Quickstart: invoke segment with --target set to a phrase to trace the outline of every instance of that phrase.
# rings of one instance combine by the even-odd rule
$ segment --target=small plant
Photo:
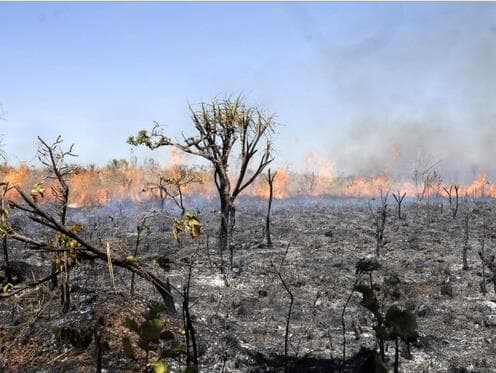
[[[177,342],[174,334],[167,326],[166,322],[160,319],[160,314],[166,310],[166,307],[159,303],[152,303],[143,315],[144,321],[139,321],[129,318],[125,320],[124,325],[131,331],[135,333],[138,338],[136,345],[146,353],[146,358],[147,368],[155,373],[159,373],[168,372],[169,365],[165,359],[170,358],[176,358],[186,354],[184,347]],[[122,345],[126,356],[131,359],[136,359],[135,348],[130,337],[122,337]],[[155,351],[159,358],[150,362],[149,357],[150,351]]]
[[[63,343],[72,345],[74,348],[82,350],[86,349],[92,341],[93,337],[93,330],[89,328],[81,327],[62,327],[56,329],[55,334],[55,341]]]
[[[403,341],[407,348],[407,353],[410,354],[410,344],[418,338],[416,318],[412,312],[400,309],[395,305],[390,306],[384,316],[381,310],[383,307],[376,296],[373,288],[363,284],[356,285],[354,290],[362,294],[362,301],[359,303],[373,314],[375,321],[374,329],[380,348],[380,357],[385,361],[384,350],[385,342],[389,340],[395,341],[395,351],[394,372],[397,373],[399,368],[399,340]]]

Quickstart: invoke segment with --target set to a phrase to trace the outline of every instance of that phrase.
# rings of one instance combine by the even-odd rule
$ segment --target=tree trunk
[[[462,253],[463,269],[464,270],[468,270],[469,268],[468,262],[467,259],[467,252],[469,248],[469,242],[468,244],[469,236],[469,217],[468,213],[465,217],[464,226],[465,224],[464,241]]]
[[[10,268],[9,260],[8,247],[7,238],[6,236],[2,238],[2,243],[4,255],[5,266],[5,270],[6,278],[8,283],[12,283],[11,273]]]
[[[230,265],[232,269],[233,263],[233,248],[231,244],[232,232],[234,228],[235,218],[235,210],[233,202],[230,198],[225,196],[225,197],[221,199],[221,216],[219,240],[220,255],[223,256],[223,252],[229,249],[230,257]]]
[[[272,204],[273,196],[273,179],[271,179],[271,174],[269,169],[268,177],[269,189],[269,196],[267,213],[266,220],[266,238],[267,244],[270,248],[272,245],[271,235],[270,228],[270,217]]]

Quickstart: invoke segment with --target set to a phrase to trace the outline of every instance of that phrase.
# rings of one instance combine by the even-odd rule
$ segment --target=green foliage
[[[396,340],[399,338],[407,344],[414,341],[418,338],[416,318],[414,314],[405,310],[401,310],[395,305],[389,307],[384,317],[380,311],[381,307],[373,289],[367,285],[359,284],[353,289],[362,294],[362,300],[360,304],[374,315],[376,323],[373,327],[378,341],[381,348],[381,356],[383,356],[383,347],[386,340]],[[397,356],[395,353],[395,367],[398,363]]]
[[[166,328],[166,322],[160,319],[160,316],[166,309],[164,305],[155,301],[149,305],[147,309],[143,314],[144,320],[140,322],[127,317],[123,324],[128,329],[136,334],[138,338],[137,346],[147,353],[152,350],[157,351],[162,359],[167,358],[176,358],[186,354],[185,348],[175,340],[175,336],[173,332]],[[153,372],[168,372],[168,364],[163,359],[148,363],[148,367]],[[123,349],[127,357],[131,359],[135,359],[135,354],[132,342],[129,337],[124,337],[122,340]],[[165,344],[169,347],[162,348]]]
[[[201,234],[201,224],[198,218],[194,212],[187,211],[181,219],[175,219],[172,229],[174,239],[178,240],[181,232],[189,233],[193,239],[197,237]]]
[[[148,366],[149,367],[152,369],[153,373],[168,373],[169,371],[169,366],[166,361],[161,360],[157,360],[149,363]]]
[[[83,327],[78,328],[74,327],[62,327],[56,329],[55,333],[55,337],[56,341],[61,342],[65,344],[70,344],[74,347],[78,349],[86,349],[91,342],[93,338],[93,334],[91,329]]]
[[[43,181],[39,183],[36,183],[33,187],[30,194],[34,201],[37,202],[37,201],[39,197],[43,198],[45,190]]]
[[[128,264],[135,265],[133,264],[138,264],[138,260],[135,256],[131,255],[130,255],[126,257],[125,260]]]
[[[181,356],[186,355],[186,350],[183,346],[176,342],[175,342],[171,348],[165,351],[162,355],[162,357],[173,358],[177,358]]]
[[[158,126],[155,126],[151,133],[145,130],[140,130],[136,136],[128,136],[127,143],[134,146],[144,145],[153,150],[161,146],[165,146],[172,145],[171,139],[165,136],[157,131]]]
[[[131,339],[128,337],[124,337],[122,338],[122,342],[123,348],[125,353],[128,358],[133,360],[136,358],[133,346],[132,347]]]
[[[2,292],[3,294],[7,294],[10,290],[11,288],[12,290],[13,286],[11,283],[9,283],[5,284],[2,288]]]
[[[154,263],[164,270],[164,271],[168,271],[167,272],[171,270],[170,261],[170,260],[168,257],[164,256],[156,256],[158,257],[154,258]]]

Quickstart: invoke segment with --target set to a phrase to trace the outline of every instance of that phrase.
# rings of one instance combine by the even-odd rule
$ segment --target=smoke
[[[377,32],[363,42],[339,47],[319,37],[316,47],[323,53],[322,66],[327,77],[332,105],[347,114],[343,124],[328,124],[338,130],[329,141],[326,155],[336,163],[336,172],[360,176],[386,174],[399,179],[411,179],[414,169],[436,165],[436,169],[447,182],[465,182],[484,172],[491,181],[496,181],[496,163],[493,156],[496,137],[496,80],[493,75],[496,64],[496,6],[480,4],[465,7],[442,5],[427,7],[420,4],[390,6],[385,6],[373,21],[377,26]]]

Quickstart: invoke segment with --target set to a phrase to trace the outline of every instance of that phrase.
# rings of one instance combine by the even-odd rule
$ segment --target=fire
[[[273,183],[273,199],[284,199],[289,198],[290,192],[288,188],[289,174],[287,170],[281,169],[276,169],[271,175],[275,175]],[[266,177],[261,177],[263,178],[259,178],[258,183],[250,189],[248,191],[246,194],[266,199],[269,198],[270,191],[269,190],[269,185]]]
[[[315,152],[311,152],[305,157],[305,161],[307,165],[308,169],[313,170],[311,177],[309,195],[312,196],[316,196],[328,194],[330,193],[332,186],[334,180],[332,171],[335,165],[333,161],[327,159],[321,156]]]
[[[169,161],[165,166],[141,167],[130,164],[126,161],[114,161],[104,167],[93,166],[79,169],[77,173],[69,178],[70,194],[69,207],[87,207],[105,205],[112,202],[123,201],[141,202],[159,199],[158,189],[147,189],[146,185],[160,182],[160,178],[177,178],[183,173],[195,176],[195,181],[182,186],[183,196],[198,196],[205,199],[216,198],[217,192],[210,169],[187,167],[179,151],[173,151]],[[419,192],[423,190],[423,186],[415,185],[413,181],[393,180],[385,168],[381,175],[365,177],[335,176],[335,163],[315,153],[311,153],[306,158],[307,172],[301,173],[281,168],[274,170],[276,174],[273,186],[273,199],[285,199],[295,196],[311,196],[376,197],[382,192],[406,193],[408,197],[416,197]],[[20,187],[28,193],[35,183],[44,182],[46,192],[43,201],[54,200],[49,188],[57,181],[47,178],[46,171],[28,167],[25,163],[15,167],[4,167],[0,170],[3,181]],[[496,198],[496,184],[491,184],[486,174],[481,173],[471,182],[460,186],[459,196],[475,198],[486,197]],[[267,199],[269,195],[269,187],[265,173],[242,193],[246,196],[254,196]],[[426,189],[424,196],[446,195],[442,189],[440,182]],[[11,191],[7,198],[17,198],[15,192]]]

